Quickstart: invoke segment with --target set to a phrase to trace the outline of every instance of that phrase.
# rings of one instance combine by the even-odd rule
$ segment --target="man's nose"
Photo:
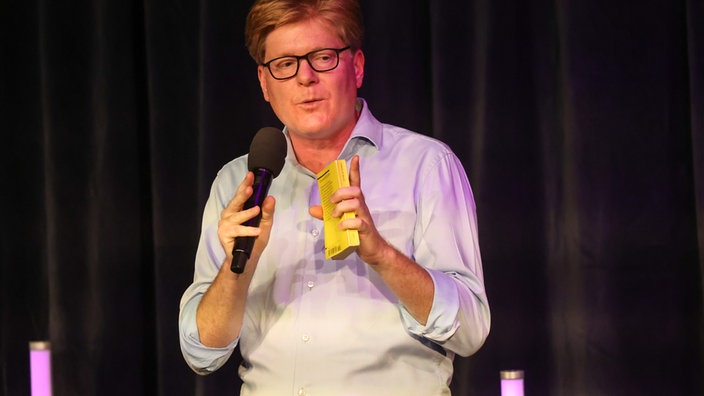
[[[316,71],[312,68],[307,58],[305,58],[300,60],[298,73],[297,73],[296,77],[301,84],[309,84],[318,80],[318,76]]]

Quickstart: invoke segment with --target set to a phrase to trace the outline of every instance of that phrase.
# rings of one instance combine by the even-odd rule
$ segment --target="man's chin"
[[[298,123],[296,125],[289,128],[292,132],[301,137],[312,139],[318,139],[327,137],[333,134],[331,126],[326,123],[313,120],[308,120],[308,122]]]

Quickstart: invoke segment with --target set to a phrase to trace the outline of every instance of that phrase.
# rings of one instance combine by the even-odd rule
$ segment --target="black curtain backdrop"
[[[363,4],[367,28],[365,82],[361,92],[378,118],[446,141],[463,161],[475,191],[486,282],[493,315],[492,331],[484,348],[471,358],[457,358],[452,387],[455,395],[499,395],[499,370],[525,369],[527,395],[704,395],[704,53],[704,3],[700,0],[644,0],[636,2],[596,0],[365,0]],[[196,377],[184,363],[178,346],[177,319],[179,298],[191,279],[202,208],[212,179],[223,163],[245,152],[254,133],[263,126],[281,126],[260,94],[254,65],[243,45],[244,20],[250,1],[3,0],[0,5],[1,255],[1,394],[29,395],[28,341],[46,339],[52,342],[54,395],[234,395],[238,391],[237,356],[210,377]]]

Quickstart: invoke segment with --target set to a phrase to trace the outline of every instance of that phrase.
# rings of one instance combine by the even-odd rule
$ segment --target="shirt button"
[[[311,289],[315,286],[315,282],[313,281],[309,281],[307,282],[307,286],[310,290]]]
[[[314,238],[318,238],[320,234],[320,233],[319,229],[316,228],[311,231],[311,233]]]
[[[310,341],[310,336],[308,335],[303,335],[302,338],[303,341],[307,343],[308,342]]]

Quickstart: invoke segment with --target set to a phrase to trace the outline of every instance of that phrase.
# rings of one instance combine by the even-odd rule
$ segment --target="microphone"
[[[248,160],[248,169],[254,173],[253,193],[244,204],[244,210],[257,206],[261,206],[263,201],[266,197],[273,178],[277,177],[283,168],[287,151],[287,145],[285,137],[281,130],[271,127],[264,127],[257,132],[250,145]],[[235,238],[235,244],[233,250],[233,259],[231,265],[231,271],[238,274],[242,273],[249,258],[256,238],[246,236]],[[257,216],[242,224],[246,226],[258,227],[262,216],[261,210]]]

